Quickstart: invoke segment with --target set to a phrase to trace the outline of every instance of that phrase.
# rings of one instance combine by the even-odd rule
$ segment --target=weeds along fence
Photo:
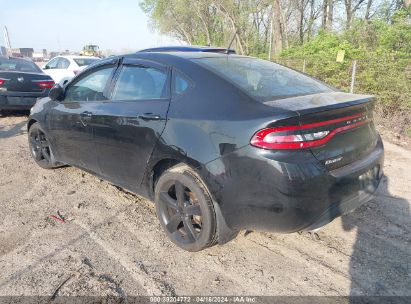
[[[391,60],[374,60],[369,59],[346,61],[340,63],[333,60],[325,60],[321,58],[279,58],[274,61],[281,64],[306,73],[315,77],[343,91],[356,93],[371,94],[377,96],[377,103],[375,113],[375,117],[377,124],[384,128],[389,128],[390,131],[411,137],[411,58]]]

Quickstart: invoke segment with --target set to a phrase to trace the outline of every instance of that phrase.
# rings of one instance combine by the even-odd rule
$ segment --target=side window
[[[78,80],[74,83],[69,86],[66,91],[64,102],[72,102],[103,101],[108,99],[103,93],[110,76],[114,68],[115,67],[105,67],[91,73],[85,76]]]
[[[67,69],[69,67],[70,63],[70,61],[65,58],[59,58],[57,65],[57,68],[60,69]]]
[[[113,100],[136,100],[159,99],[164,97],[167,79],[167,73],[163,71],[149,67],[139,66],[124,66],[121,71],[116,84],[113,95]]]
[[[189,88],[190,84],[190,82],[180,73],[176,71],[174,71],[173,74],[173,95],[181,95]]]
[[[57,63],[58,65],[59,58],[56,58],[52,59],[47,65],[46,63],[46,68],[49,69],[56,69],[57,67]]]

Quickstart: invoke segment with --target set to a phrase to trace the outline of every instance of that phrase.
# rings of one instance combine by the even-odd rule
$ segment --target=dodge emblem
[[[19,77],[16,79],[20,82],[24,82],[24,78],[23,77]]]

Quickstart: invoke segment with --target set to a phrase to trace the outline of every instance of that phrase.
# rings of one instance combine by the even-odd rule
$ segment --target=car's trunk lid
[[[4,71],[0,71],[0,81],[1,79],[0,93],[3,92],[42,92],[45,88],[40,86],[39,84],[52,81],[52,80],[49,76],[42,73],[30,73],[24,72]]]
[[[280,107],[289,110],[295,111],[299,116],[300,126],[305,126],[301,133],[319,132],[324,131],[329,133],[329,140],[322,145],[310,148],[314,156],[329,170],[337,169],[351,163],[356,160],[360,159],[371,152],[376,146],[378,138],[373,121],[374,98],[369,95],[365,95],[351,94],[339,92],[330,92],[296,97],[266,102],[265,105]]]

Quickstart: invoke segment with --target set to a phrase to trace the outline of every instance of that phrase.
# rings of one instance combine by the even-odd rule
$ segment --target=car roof
[[[108,64],[112,64],[126,58],[133,59],[137,59],[146,60],[150,61],[155,62],[161,65],[169,65],[177,67],[182,65],[189,64],[198,65],[190,60],[192,59],[213,58],[249,58],[248,56],[244,56],[235,54],[231,54],[208,52],[137,52],[135,53],[126,54],[120,55],[110,56],[99,60],[89,65],[86,69],[91,69],[103,65]]]
[[[247,57],[235,54],[230,54],[210,52],[190,52],[168,51],[163,51],[157,52],[151,51],[153,52],[140,52],[118,56],[119,57],[139,58],[156,59],[178,57],[178,58],[189,59],[212,58],[221,58],[229,56],[230,58]]]
[[[100,59],[100,58],[92,56],[88,56],[72,55],[58,55],[52,58],[60,57],[70,59],[76,59],[80,58],[91,59]]]
[[[226,48],[219,47],[205,46],[167,46],[163,47],[149,48],[138,51],[140,52],[199,52],[222,53],[226,52]],[[232,49],[228,49],[230,54],[234,54],[236,50]]]
[[[110,62],[110,60],[121,60],[122,58],[139,59],[152,61],[164,65],[173,66],[177,68],[182,65],[191,64],[198,66],[198,64],[192,61],[193,59],[214,58],[248,58],[250,57],[234,54],[217,53],[209,52],[137,52],[135,53],[127,54],[110,57],[100,60],[98,64],[104,64]]]

